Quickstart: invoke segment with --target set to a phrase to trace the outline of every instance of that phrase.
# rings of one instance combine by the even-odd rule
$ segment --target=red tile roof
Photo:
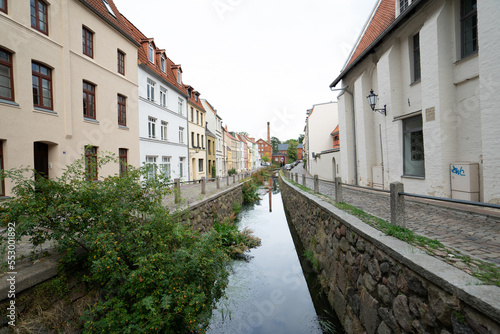
[[[346,68],[362,54],[384,31],[386,29],[394,22],[395,18],[395,0],[381,0],[378,7],[375,10],[375,12],[356,48],[351,55],[351,57],[347,63]]]
[[[138,61],[139,65],[143,65],[154,71],[156,74],[178,90],[183,95],[187,96],[186,86],[177,82],[177,75],[173,71],[180,67],[180,65],[176,65],[171,59],[167,57],[165,50],[157,48],[153,38],[148,38],[125,17],[121,15],[129,28],[135,40],[138,42],[140,46],[138,50]],[[155,50],[155,64],[151,63],[148,59],[148,49],[150,42]],[[161,55],[164,55],[166,61],[165,72],[161,71]]]
[[[195,90],[192,86],[188,85],[184,85],[188,93],[188,102],[194,105],[199,109],[203,111],[205,111],[205,110],[201,102],[200,95],[200,93]],[[195,96],[198,96],[198,101],[196,101]]]
[[[335,129],[332,131],[331,135],[333,135],[339,132],[339,125],[337,125]]]
[[[104,4],[103,0],[79,0],[80,2],[96,14],[132,42],[137,44],[137,42],[134,38],[126,21],[127,21],[121,14],[112,0],[106,0],[106,1],[112,10],[114,15],[109,12]]]

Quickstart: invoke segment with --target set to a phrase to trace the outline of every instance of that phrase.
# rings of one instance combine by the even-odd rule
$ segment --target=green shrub
[[[161,176],[140,182],[145,169],[136,169],[130,166],[121,178],[116,175],[103,178],[96,182],[88,182],[83,158],[68,167],[62,176],[56,179],[31,178],[24,175],[34,175],[26,169],[5,171],[5,175],[15,182],[14,197],[0,206],[0,226],[6,226],[10,223],[16,223],[16,240],[29,235],[34,246],[50,240],[56,241],[58,250],[62,253],[61,264],[82,268],[84,280],[92,287],[100,291],[100,298],[86,313],[84,320],[85,332],[126,333],[146,332],[179,333],[196,332],[207,328],[213,306],[222,296],[228,280],[228,268],[229,258],[216,231],[201,234],[175,220],[161,204],[162,198],[169,190]],[[99,156],[97,160],[100,168],[104,163],[115,163],[118,169],[117,160],[110,156]],[[5,234],[0,242],[3,246],[7,245]]]
[[[237,173],[237,171],[233,168],[232,168],[228,170],[228,174],[229,176],[236,175]]]

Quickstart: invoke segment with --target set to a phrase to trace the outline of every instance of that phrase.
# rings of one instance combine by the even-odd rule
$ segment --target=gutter
[[[381,44],[385,37],[386,37],[402,24],[404,20],[408,18],[414,14],[422,5],[430,0],[413,0],[411,5],[390,24],[353,62],[348,67],[344,69],[338,77],[330,84],[330,88],[334,87],[357,65],[363,60],[371,53],[375,52],[374,49]]]

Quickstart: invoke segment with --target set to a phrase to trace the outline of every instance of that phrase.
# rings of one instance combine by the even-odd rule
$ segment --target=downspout
[[[352,123],[353,143],[354,165],[354,185],[358,185],[357,164],[357,157],[356,138],[355,117],[354,98],[353,93],[347,90],[347,87],[343,87],[345,88],[333,89],[331,87],[331,91],[340,90],[343,92],[339,95],[341,96],[344,92],[348,93],[351,97],[352,109]]]

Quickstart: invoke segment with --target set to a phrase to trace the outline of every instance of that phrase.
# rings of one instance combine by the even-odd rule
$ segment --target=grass
[[[394,225],[385,220],[369,214],[360,209],[346,203],[337,203],[330,198],[320,194],[315,194],[312,189],[303,186],[291,180],[286,180],[306,192],[322,198],[324,200],[334,205],[338,208],[358,218],[367,224],[377,229],[386,234],[406,242],[423,250],[432,256],[438,257],[450,264],[457,267],[456,263],[459,261],[465,264],[468,268],[458,268],[463,270],[467,273],[479,279],[485,283],[500,287],[500,267],[494,264],[480,260],[471,258],[470,256],[462,254],[459,250],[453,249],[446,247],[436,239],[432,239],[418,235],[409,229]],[[446,252],[449,255],[444,258],[436,254],[436,251]]]

